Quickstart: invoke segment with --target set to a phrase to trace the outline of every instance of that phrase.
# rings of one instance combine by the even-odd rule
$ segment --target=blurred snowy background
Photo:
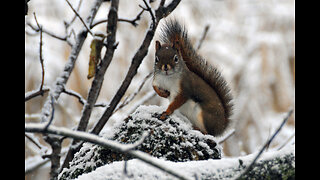
[[[295,92],[295,29],[294,0],[203,0],[199,1],[189,0],[183,0],[169,17],[176,17],[184,22],[189,31],[189,35],[194,45],[198,44],[206,25],[210,26],[209,30],[199,52],[205,59],[219,68],[231,87],[235,100],[235,109],[234,114],[236,132],[223,144],[224,156],[236,156],[249,154],[258,150],[272,134],[282,121],[286,113],[294,107]],[[28,24],[29,23],[36,27],[33,12],[35,12],[39,23],[47,30],[62,37],[66,34],[70,34],[72,29],[76,34],[83,25],[77,17],[67,33],[64,23],[72,20],[74,14],[65,0],[32,0],[28,3],[29,7],[28,14],[25,18],[25,92],[38,89],[41,82],[41,66],[39,60],[39,33],[35,33]],[[136,28],[127,22],[119,22],[116,40],[120,43],[115,51],[114,57],[106,73],[102,89],[97,102],[108,103],[118,89],[126,74],[132,58],[143,40],[150,21],[150,14],[144,12]],[[45,86],[51,87],[62,71],[70,53],[71,47],[64,41],[59,40],[43,33],[43,53],[45,72]],[[78,93],[86,99],[92,80],[87,80],[88,61],[92,36],[88,34],[66,88]],[[59,98],[56,108],[54,125],[72,128],[77,125],[81,115],[82,106],[77,99],[63,93]],[[142,63],[125,96],[132,94],[139,86],[145,77],[153,70],[154,46],[154,41],[149,48],[149,53]],[[151,79],[149,78],[135,99],[128,105],[113,115],[106,126],[110,127],[114,122],[123,120],[134,106],[153,91],[151,85]],[[279,134],[268,148],[278,148],[287,143],[294,143],[295,125],[294,114]],[[26,122],[39,122],[39,115],[46,99],[47,92],[44,97],[39,96],[25,103],[25,116]],[[120,0],[119,9],[119,18],[134,19],[141,10],[138,5],[143,4],[142,0]],[[25,143],[25,152],[26,166],[40,159],[39,149],[26,138]],[[26,179],[45,179],[49,170],[49,163],[31,174],[26,175]],[[92,4],[92,0],[83,0],[79,10],[81,16],[86,19]],[[168,101],[156,95],[147,99],[143,104],[167,105]],[[95,107],[90,119],[89,129],[101,116],[105,108]],[[100,8],[95,20],[106,19],[110,3],[106,1]],[[106,23],[93,27],[92,32],[106,32]],[[69,0],[74,7],[78,8],[79,0]],[[46,144],[39,138],[39,142],[43,145],[41,152],[46,151]],[[66,149],[69,144],[70,140],[65,140],[63,144]],[[151,4],[153,8],[157,7],[159,2],[157,1]],[[75,42],[72,34],[70,41]],[[156,33],[155,39],[159,39]],[[42,136],[33,135],[37,138]]]

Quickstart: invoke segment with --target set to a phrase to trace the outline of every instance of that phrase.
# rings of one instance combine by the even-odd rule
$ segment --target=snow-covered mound
[[[140,106],[137,110],[112,130],[113,136],[110,136],[109,132],[105,131],[107,137],[113,137],[109,139],[126,144],[131,144],[140,140],[144,132],[148,132],[148,135],[140,145],[136,147],[136,150],[140,150],[160,159],[173,162],[181,162],[214,159],[221,159],[221,146],[216,143],[216,139],[210,135],[205,135],[198,131],[193,129],[191,124],[187,121],[185,121],[178,116],[174,114],[163,121],[158,119],[160,113],[164,111],[164,107],[152,106]],[[75,154],[75,158],[70,163],[70,169],[64,169],[60,175],[60,179],[70,179],[75,178],[84,173],[90,172],[101,166],[117,161],[133,159],[131,157],[99,146],[86,143],[79,152]]]
[[[166,161],[159,159],[158,161],[167,167],[187,176],[188,176],[192,179],[219,180],[224,179],[222,180],[236,179],[250,164],[255,157],[257,153],[254,153],[246,156],[230,158],[225,158],[218,160],[211,160],[213,159],[199,161],[179,162]],[[144,180],[146,179],[151,180],[159,180],[166,179],[175,180],[178,179],[169,174],[164,172],[141,161],[136,159],[127,161],[126,174],[124,170],[125,162],[123,161],[111,163],[98,168],[93,172],[79,176],[77,180],[113,180],[117,179]],[[295,179],[295,158],[294,145],[289,145],[285,148],[280,150],[281,151],[274,150],[263,153],[254,167],[248,174],[241,179],[259,180],[268,179],[282,179],[291,180]]]

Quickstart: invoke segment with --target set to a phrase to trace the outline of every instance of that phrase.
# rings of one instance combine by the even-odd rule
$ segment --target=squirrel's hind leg
[[[209,133],[207,131],[203,130],[201,130],[201,129],[194,125],[192,126],[194,130],[197,130],[201,132],[202,134],[207,135]]]

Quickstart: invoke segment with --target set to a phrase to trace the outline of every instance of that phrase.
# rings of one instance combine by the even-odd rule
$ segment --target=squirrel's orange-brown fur
[[[216,67],[214,67],[205,61],[201,56],[197,54],[189,40],[186,28],[182,25],[175,19],[170,19],[165,22],[163,28],[162,26],[160,37],[162,42],[165,43],[170,44],[175,47],[179,50],[189,70],[193,72],[199,76],[213,88],[216,92],[220,99],[225,111],[225,115],[228,120],[232,114],[233,105],[231,101],[233,98],[230,92],[230,88],[227,86],[227,82],[225,80],[221,75],[221,74]]]
[[[217,135],[221,135],[229,125],[232,108],[230,89],[218,70],[209,64],[200,56],[196,53],[188,39],[186,29],[175,19],[173,20],[167,20],[161,32],[162,46],[159,41],[156,41],[156,46],[155,69],[153,83],[154,90],[162,97],[169,98],[170,103],[167,109],[161,114],[160,119],[164,119],[171,114],[177,109],[190,120],[193,125],[198,128],[204,133],[208,133],[215,136]]]

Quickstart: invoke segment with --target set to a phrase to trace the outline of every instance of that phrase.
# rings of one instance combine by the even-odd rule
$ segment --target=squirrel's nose
[[[166,64],[162,66],[162,70],[167,71],[171,68],[171,66]]]
[[[164,70],[167,71],[168,69],[168,67],[166,63],[164,66]]]

